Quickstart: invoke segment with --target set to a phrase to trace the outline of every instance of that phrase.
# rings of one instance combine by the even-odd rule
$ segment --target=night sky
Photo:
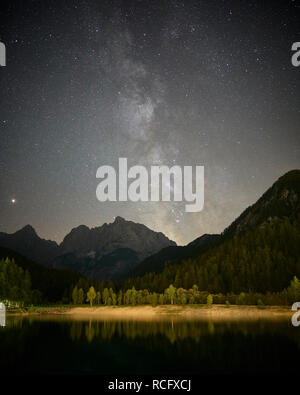
[[[220,232],[248,206],[254,202],[279,176],[292,169],[300,168],[300,68],[291,64],[292,44],[300,40],[300,1],[294,1],[173,1],[39,1],[1,2],[0,39],[7,48],[7,66],[0,68],[0,231],[12,233],[29,222],[41,237],[60,241],[71,228],[83,224],[93,227],[112,221],[118,215],[164,233],[179,244],[184,244],[205,233]],[[102,165],[117,166],[118,157],[127,157],[130,165],[205,165],[205,209],[198,213],[185,213],[184,203],[164,202],[99,202],[96,197],[96,169]]]

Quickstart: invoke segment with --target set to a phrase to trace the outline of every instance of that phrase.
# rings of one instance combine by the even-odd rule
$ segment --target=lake
[[[152,321],[84,319],[72,318],[62,315],[44,316],[7,316],[6,327],[0,327],[0,370],[2,374],[101,374],[105,375],[116,374],[188,374],[207,375],[219,373],[226,374],[244,373],[249,374],[258,374],[263,372],[287,374],[298,371],[300,356],[300,328],[292,327],[289,319],[232,322],[224,321],[183,320],[170,317]]]

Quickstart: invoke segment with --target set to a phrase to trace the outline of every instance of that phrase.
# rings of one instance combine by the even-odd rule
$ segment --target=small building
[[[4,303],[0,302],[0,327],[2,327],[6,326],[6,307]]]

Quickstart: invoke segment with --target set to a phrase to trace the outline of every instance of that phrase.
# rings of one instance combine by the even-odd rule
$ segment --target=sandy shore
[[[203,305],[173,306],[158,306],[154,307],[150,306],[108,306],[86,307],[60,308],[46,309],[39,309],[35,313],[44,314],[60,314],[73,319],[109,319],[124,320],[128,319],[133,320],[165,319],[174,318],[183,319],[210,320],[214,321],[223,320],[246,320],[269,319],[290,319],[293,313],[289,307],[275,306],[260,309],[256,306],[233,306],[227,307],[224,305],[217,305],[209,306]]]
[[[290,320],[293,313],[290,307],[286,306],[270,306],[260,309],[256,306],[239,306],[233,305],[229,307],[222,305],[215,305],[211,306],[203,305],[189,305],[185,306],[171,305],[158,306],[154,307],[147,305],[142,306],[120,306],[70,307],[66,306],[38,307],[29,312],[22,311],[8,312],[8,315],[34,315],[46,318],[50,316],[63,317],[66,319],[79,320],[134,320],[138,321],[157,320],[179,319],[188,320],[231,321],[269,319],[267,320],[279,319]]]

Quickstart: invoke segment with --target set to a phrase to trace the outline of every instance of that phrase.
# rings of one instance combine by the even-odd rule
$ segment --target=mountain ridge
[[[180,263],[183,259],[192,259],[203,254],[210,248],[222,243],[235,236],[245,234],[254,229],[266,226],[268,224],[275,224],[284,220],[285,217],[292,217],[296,215],[300,212],[300,170],[295,169],[289,171],[277,179],[262,195],[256,202],[248,207],[219,235],[208,235],[212,239],[207,243],[198,243],[205,240],[205,234],[196,239],[185,246],[181,247],[169,247],[145,259],[133,272],[133,277],[138,276],[142,276],[147,273],[157,273],[161,271],[168,265],[168,266]]]
[[[27,225],[13,234],[0,233],[0,246],[6,247],[18,252],[39,263],[58,268],[72,268],[77,270],[93,279],[116,280],[129,276],[136,277],[152,272],[159,272],[169,265],[179,262],[184,259],[192,259],[202,254],[212,247],[216,246],[233,237],[245,234],[252,230],[259,229],[271,224],[276,224],[283,220],[297,215],[300,211],[300,170],[291,170],[276,180],[256,202],[244,210],[221,234],[209,235],[205,234],[197,238],[185,246],[178,246],[161,232],[155,232],[141,224],[126,220],[119,216],[115,217],[114,222],[91,228],[85,225],[76,226],[67,234],[59,245],[51,240],[40,239],[32,225]],[[27,241],[22,244],[22,235],[27,236]],[[48,257],[43,259],[39,259],[39,254]],[[25,253],[30,249],[30,256]],[[39,241],[39,245],[34,244]]]
[[[138,289],[146,289],[161,293],[171,284],[175,287],[191,288],[195,284],[200,290],[215,293],[236,293],[243,297],[243,292],[280,292],[288,287],[294,276],[300,279],[300,170],[293,170],[280,177],[255,203],[244,210],[241,214],[220,236],[215,245],[203,251],[197,248],[180,259],[169,262],[167,266],[156,272],[147,271],[144,275],[128,279],[120,286],[124,289],[130,289],[133,285]],[[254,295],[253,303],[257,302]]]
[[[27,225],[13,233],[9,234],[2,232],[0,234],[0,246],[11,249],[45,266],[60,268],[69,268],[73,265],[72,269],[76,269],[84,274],[88,273],[90,277],[95,279],[95,275],[101,273],[103,280],[111,279],[112,272],[114,277],[118,277],[117,266],[121,275],[126,275],[126,270],[130,270],[146,257],[168,246],[176,246],[176,243],[168,238],[161,232],[156,232],[150,229],[146,226],[132,221],[128,221],[118,215],[111,224],[104,223],[103,225],[90,228],[85,225],[80,225],[71,229],[59,245],[55,242],[43,239],[38,236],[35,230],[31,225]],[[101,270],[101,265],[105,263],[105,271]],[[110,260],[112,266],[107,265]],[[118,251],[117,255],[112,254],[116,251]],[[93,275],[91,268],[95,269]]]
[[[222,233],[226,236],[236,232],[238,234],[243,233],[258,226],[264,226],[266,223],[275,222],[285,217],[297,214],[300,210],[300,170],[295,169],[286,173],[277,179],[262,195],[256,202],[245,209]]]

